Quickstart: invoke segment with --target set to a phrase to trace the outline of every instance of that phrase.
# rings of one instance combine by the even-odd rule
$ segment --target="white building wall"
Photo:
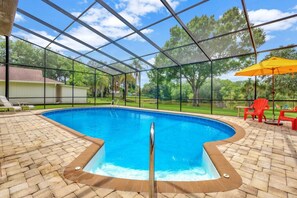
[[[62,103],[72,103],[72,86],[58,85],[61,86],[61,97],[60,95],[61,99],[60,98],[61,102]],[[68,98],[65,98],[66,97]]]
[[[0,96],[5,96],[5,82],[1,81],[0,82]]]
[[[10,82],[9,85],[9,96],[12,97],[17,97],[20,99],[9,99],[12,103],[16,104],[19,102],[23,102],[31,104],[43,104],[44,102],[44,98],[43,100],[44,94],[44,87],[42,83],[18,82]],[[56,97],[56,93],[55,89],[56,85],[54,84],[47,84],[46,87],[46,96],[49,97]],[[1,81],[0,84],[0,95],[5,95],[5,82]],[[53,98],[47,98],[45,103],[55,103],[57,99]],[[40,97],[38,98],[21,98],[23,97]]]
[[[55,104],[57,100],[56,98],[47,98],[50,97],[57,97],[56,94],[56,86],[58,85],[52,84],[46,84],[46,104]],[[43,84],[42,85],[43,87]]]
[[[81,98],[74,98],[74,103],[87,103],[87,89],[89,88],[83,87],[76,87],[75,85],[74,90],[74,96],[77,97],[83,97]],[[61,102],[64,103],[72,103],[72,86],[66,85],[59,85],[57,86],[61,86]],[[65,98],[63,97],[67,97],[68,98]]]
[[[44,104],[44,87],[43,83],[18,82],[9,82],[9,93],[10,97],[17,97],[20,99],[11,99],[10,101],[15,104],[19,102],[23,102],[31,104]],[[59,103],[72,103],[72,86],[59,84],[58,85],[52,84],[46,84],[46,98],[46,104],[54,104],[60,101]],[[75,98],[73,103],[87,103],[87,93],[88,87],[74,87],[74,96],[82,98]],[[5,82],[0,81],[0,95],[5,96]],[[61,90],[61,95],[59,96],[56,95],[57,91],[57,86],[60,86]],[[38,98],[21,98],[23,97],[40,97]],[[61,98],[54,98],[59,97]]]
[[[87,103],[87,92],[88,88],[84,87],[75,87],[74,90],[74,96],[77,97],[83,97],[81,98],[75,98],[75,101],[73,102],[78,103]]]

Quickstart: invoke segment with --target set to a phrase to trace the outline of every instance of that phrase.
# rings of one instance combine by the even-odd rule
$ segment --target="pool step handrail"
[[[120,100],[118,99],[117,98],[115,105],[118,106],[120,106],[118,104]]]
[[[151,124],[150,130],[149,143],[149,198],[151,198],[155,197],[155,172],[154,168],[155,158],[155,125],[153,121]]]
[[[111,103],[112,106],[118,106],[119,100],[119,99],[115,100],[112,100]]]

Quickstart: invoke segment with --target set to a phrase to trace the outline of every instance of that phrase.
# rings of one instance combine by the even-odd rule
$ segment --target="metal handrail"
[[[112,100],[111,103],[112,106],[118,106],[119,100],[120,99],[115,99],[117,100]]]
[[[150,146],[149,153],[149,198],[153,198],[154,197],[155,189],[154,180],[155,180],[154,176],[155,176],[154,166],[155,156],[155,125],[153,121],[150,128],[149,148]]]

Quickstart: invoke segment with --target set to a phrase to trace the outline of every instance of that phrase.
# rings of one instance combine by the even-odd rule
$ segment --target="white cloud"
[[[15,18],[15,22],[18,22],[25,21],[25,20],[22,15],[21,15],[17,13],[16,12]]]
[[[124,36],[132,32],[132,30],[105,9],[98,6],[99,7],[93,7],[86,13],[79,18],[88,24],[92,27],[106,35],[112,39],[116,39]],[[121,9],[120,14],[133,25],[141,24],[141,17],[151,13],[155,13],[161,11],[165,8],[162,3],[158,0],[120,0],[120,3],[116,5],[116,9]],[[83,26],[79,25],[80,26],[73,27],[68,30],[67,33],[95,47],[98,47],[107,43],[107,41]],[[91,50],[91,49],[77,42],[66,36],[61,35],[56,41],[64,45],[77,51],[84,52]],[[22,31],[22,36],[31,42],[44,46],[48,45],[48,42],[33,35],[27,34]],[[141,37],[135,34],[127,38],[129,40],[144,41]],[[51,44],[51,49],[63,52],[65,49],[60,47],[57,45]],[[177,0],[169,0],[168,3],[174,8],[179,4]],[[38,32],[50,39],[54,39],[55,37],[46,32]],[[153,30],[151,29],[148,29],[141,32],[145,34],[150,34]],[[82,13],[80,12],[72,12],[71,14],[77,17]],[[24,20],[21,15],[16,15],[16,20]],[[82,0],[78,2],[82,4],[89,2],[86,0]]]
[[[249,11],[249,16],[251,23],[253,23],[255,25],[267,22],[281,18],[295,14],[297,13],[293,12],[283,12],[279,10],[275,9],[269,9],[271,10],[265,9],[258,9],[260,10]],[[297,21],[297,17],[275,23],[274,23],[260,27],[263,28],[265,32],[277,31],[286,30],[294,26]]]
[[[94,33],[90,30],[83,26],[78,26],[78,27],[70,29],[67,33],[71,35],[76,38],[80,39],[82,41],[95,47],[98,47],[106,43],[107,43],[107,41],[101,37]],[[73,48],[76,49],[78,52],[86,48]],[[61,36],[61,40],[67,39],[69,38],[65,36]],[[68,40],[71,41],[72,41],[72,39]],[[72,47],[71,45],[70,47]]]
[[[131,35],[130,36],[125,38],[125,40],[129,40],[136,41],[145,42],[145,41],[142,37],[135,33]],[[149,34],[153,32],[155,30],[151,29],[145,29],[141,31],[143,34]]]
[[[120,14],[124,17],[132,24],[136,26],[141,25],[141,17],[153,13],[161,12],[165,10],[167,11],[163,4],[162,4],[160,0],[120,0],[118,4],[116,4],[116,8]],[[172,7],[174,10],[179,4],[180,3],[176,0],[169,0],[168,2]]]
[[[82,0],[77,3],[79,4],[87,4],[88,2],[88,0]]]
[[[297,5],[292,8],[295,10],[297,10]]]
[[[149,59],[146,61],[153,65],[155,64],[155,57],[153,57]]]
[[[176,8],[179,4],[179,2],[177,1],[171,0],[167,0],[167,1],[171,7],[175,10]]]
[[[71,12],[71,13],[73,16],[77,17],[82,13],[80,12]]]
[[[116,39],[120,37],[122,37],[132,32],[132,30],[126,26],[121,21],[111,14],[106,10],[101,8],[91,8],[87,13],[83,15],[80,19],[88,24],[100,32],[106,35],[110,38],[112,39]]]
[[[84,45],[79,43],[80,42],[77,42],[66,36],[62,35],[56,40],[56,41],[61,44],[77,51],[84,52],[92,50],[93,49],[91,49]]]
[[[46,47],[50,42],[32,34],[28,33],[24,31],[17,31],[19,32],[14,32],[15,35],[24,39],[35,44],[42,46],[42,47]],[[82,45],[65,36],[62,36],[57,40],[56,41],[68,47],[78,51],[85,51],[90,50],[89,48],[85,47]],[[63,55],[65,51],[69,51],[68,50],[55,44],[51,44],[50,47],[52,50],[61,52]],[[54,36],[53,36],[44,31],[39,31],[31,29],[31,31],[37,32],[36,33],[48,38],[48,39],[52,40],[56,37]]]
[[[35,44],[39,45],[43,47],[47,46],[49,43],[49,42],[41,38],[23,31],[16,31],[18,32],[14,32],[14,36],[15,35],[22,38]],[[37,33],[50,39],[54,39],[54,37],[50,35],[46,34],[48,33],[44,31],[41,31],[31,30]]]
[[[235,76],[236,71],[235,73],[235,71],[232,71],[221,75],[219,78],[225,80],[229,80],[234,82],[237,81],[242,81],[247,80],[249,80],[247,79],[251,77],[237,76]]]
[[[86,13],[79,18],[88,24],[92,27],[106,35],[110,38],[114,40],[118,38],[122,37],[132,32],[133,31],[118,19],[102,7],[98,7],[94,6]],[[133,25],[136,26],[142,23],[141,18],[149,14],[166,11],[166,10],[160,0],[119,0],[119,4],[116,4],[116,9],[121,9],[117,11],[128,21]],[[79,25],[80,26],[71,27],[67,32],[73,36],[95,47],[98,47],[102,45],[107,43],[107,41],[83,26]],[[84,52],[91,50],[87,47],[73,40],[66,36],[61,35],[56,41],[64,45],[77,51]],[[18,32],[19,36],[21,36],[30,42],[38,44],[42,46],[47,46],[48,42],[40,38],[33,35],[22,32]],[[129,40],[144,41],[141,37],[136,34],[127,38]],[[175,9],[179,4],[178,0],[168,0],[168,3]],[[50,39],[54,39],[55,37],[44,31],[39,31],[38,33]],[[59,45],[52,44],[51,47],[54,50],[62,52],[66,50],[58,46]],[[16,13],[16,21],[21,21],[25,19],[22,16]],[[151,29],[148,29],[141,32],[145,34],[150,34],[153,30]],[[82,13],[80,12],[72,12],[71,14],[77,17]],[[83,4],[88,3],[88,0],[80,0],[79,3]]]
[[[266,42],[276,37],[273,35],[271,35],[267,34],[265,38],[265,40]]]
[[[102,8],[97,7],[93,7],[86,13],[79,18],[100,32],[106,35],[112,39],[116,39],[132,33],[132,30],[129,28],[122,22],[113,15],[106,10]],[[84,27],[80,26],[77,28],[70,29],[71,35],[78,37],[84,41],[90,43],[96,47],[107,42],[103,39],[96,39],[92,36],[90,34],[91,31],[87,32]],[[139,17],[134,17],[130,14],[126,12],[123,12],[122,15],[124,17],[129,21],[133,21],[134,25],[138,23],[140,19]],[[128,37],[128,40],[133,40],[144,41],[141,37],[134,33],[135,36]],[[153,30],[149,29],[142,32],[145,34],[150,34]],[[73,15],[77,16],[81,13],[77,12],[72,12]]]

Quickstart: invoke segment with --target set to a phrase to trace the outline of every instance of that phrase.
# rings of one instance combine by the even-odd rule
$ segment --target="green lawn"
[[[243,102],[229,102],[228,105],[222,105],[225,107],[217,107],[217,104],[213,103],[213,114],[220,115],[237,116],[237,111],[236,105],[247,105]],[[211,114],[211,105],[208,103],[201,103],[198,107],[194,107],[191,103],[182,103],[182,112],[198,113],[203,114]],[[168,102],[161,101],[163,102],[159,102],[159,109],[161,110],[176,111],[180,111],[180,104],[177,102],[166,101]],[[141,107],[151,109],[157,109],[156,99],[142,98],[141,101]],[[135,107],[139,107],[139,102],[138,97],[136,101],[135,97],[130,97],[132,98],[127,98],[126,105],[127,106]],[[45,109],[64,108],[70,108],[73,106],[70,104],[56,104],[54,105],[46,105]],[[111,98],[97,98],[96,105],[107,105],[111,104]],[[94,106],[94,98],[89,98],[87,104],[74,104],[73,107],[81,107]],[[125,103],[123,99],[115,98],[115,104],[118,105],[124,106]],[[265,114],[268,119],[272,119],[272,108],[265,111]],[[277,120],[279,113],[280,109],[275,109],[275,117]],[[36,109],[42,109],[45,107],[42,105],[35,105]],[[288,114],[288,116],[296,117],[297,115],[293,113],[292,115]],[[240,116],[243,117],[243,109],[239,109],[241,110]]]

